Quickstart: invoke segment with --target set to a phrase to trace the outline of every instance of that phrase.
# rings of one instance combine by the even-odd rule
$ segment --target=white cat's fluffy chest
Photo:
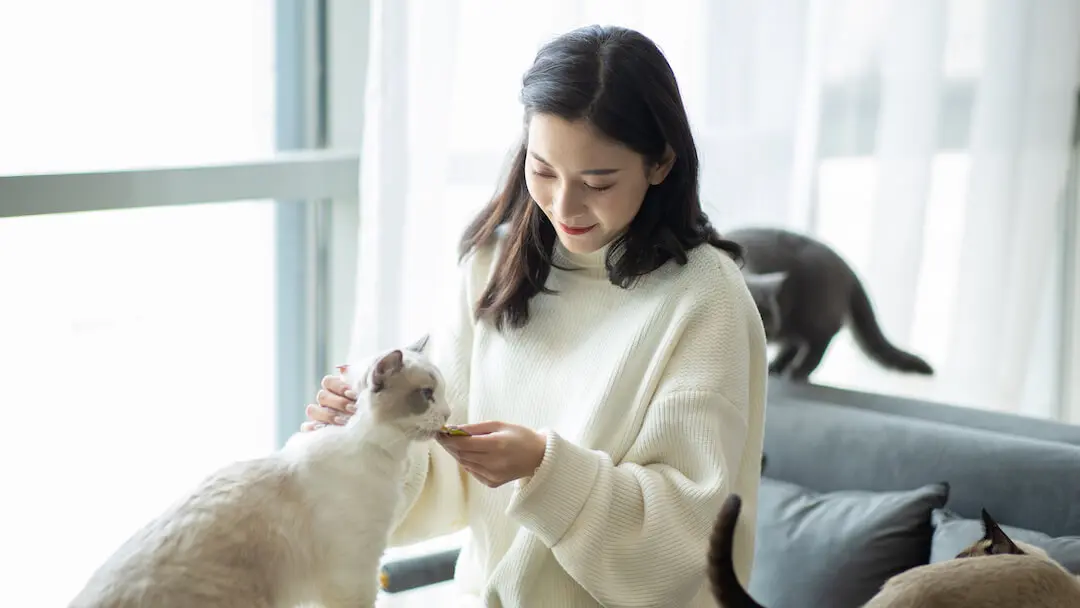
[[[308,503],[319,507],[312,512],[310,548],[314,551],[312,562],[322,564],[321,572],[310,572],[311,577],[331,576],[346,579],[364,577],[365,596],[373,599],[377,592],[377,573],[380,560],[387,543],[387,535],[401,499],[401,485],[406,463],[407,439],[391,432],[380,435],[377,430],[358,443],[356,435],[362,429],[333,427],[319,432],[299,435],[281,453],[292,463],[294,473]],[[283,606],[290,606],[293,599],[312,600],[310,587],[302,577],[297,577],[299,587],[285,594]],[[319,584],[320,589],[335,585]]]

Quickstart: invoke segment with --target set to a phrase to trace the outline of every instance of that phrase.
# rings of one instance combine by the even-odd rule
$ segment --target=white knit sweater
[[[672,261],[625,290],[608,283],[603,265],[605,250],[588,255],[575,255],[556,245],[556,263],[581,267],[573,272],[553,268],[546,285],[559,293],[539,295],[529,302],[530,321],[523,329],[498,332],[487,322],[473,322],[470,311],[486,285],[498,253],[491,246],[465,259],[460,291],[447,306],[449,317],[433,332],[428,347],[445,374],[455,423],[499,420],[549,432],[543,463],[533,476],[492,490],[470,477],[434,442],[415,445],[405,492],[404,514],[390,541],[397,546],[470,527],[469,539],[458,561],[455,586],[467,601],[447,599],[446,604],[516,607],[715,606],[705,578],[708,536],[724,497],[733,490],[743,496],[744,505],[736,539],[736,571],[745,584],[749,581],[761,456],[766,384],[766,350],[761,322],[735,263],[723,252],[705,244],[692,251],[685,267]]]

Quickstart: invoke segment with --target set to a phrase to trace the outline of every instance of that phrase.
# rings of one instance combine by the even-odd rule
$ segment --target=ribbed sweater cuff
[[[518,480],[506,513],[535,534],[550,548],[556,545],[562,538],[581,512],[593,489],[602,458],[599,453],[579,447],[559,436],[556,432],[549,430],[542,463],[531,478]]]

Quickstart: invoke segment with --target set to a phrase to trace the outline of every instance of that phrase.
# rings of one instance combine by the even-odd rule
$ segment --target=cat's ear
[[[1000,527],[984,508],[981,513],[984,529],[984,535],[983,540],[986,541],[986,553],[992,555],[1010,554],[1019,555],[1023,555],[1024,551],[1019,548],[1016,544]]]
[[[744,275],[747,284],[750,289],[759,291],[760,293],[773,294],[782,287],[788,276],[788,271],[781,271],[772,273],[756,274],[748,274]]]
[[[399,350],[394,350],[379,359],[372,368],[370,380],[370,387],[372,392],[379,392],[384,388],[388,378],[402,370],[404,365],[403,358],[403,353]]]
[[[423,353],[426,346],[429,340],[429,334],[425,334],[425,335],[415,342],[407,346],[405,350],[417,353]]]

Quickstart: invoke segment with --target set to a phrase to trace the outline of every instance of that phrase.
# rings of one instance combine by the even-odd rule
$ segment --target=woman
[[[406,488],[405,511],[391,541],[398,546],[469,527],[470,536],[457,565],[457,589],[487,606],[715,606],[705,583],[707,537],[722,502],[729,492],[739,492],[746,506],[737,539],[737,570],[745,585],[752,561],[754,516],[760,470],[766,374],[765,342],[761,322],[737,267],[738,246],[719,237],[700,208],[697,152],[673,72],[659,49],[645,36],[625,28],[593,26],[575,30],[543,46],[522,82],[526,133],[502,189],[466,229],[461,245],[463,277],[446,319],[432,334],[425,350],[443,370],[455,422],[472,437],[447,437],[415,447]],[[303,429],[346,421],[354,397],[337,376],[326,376]]]

